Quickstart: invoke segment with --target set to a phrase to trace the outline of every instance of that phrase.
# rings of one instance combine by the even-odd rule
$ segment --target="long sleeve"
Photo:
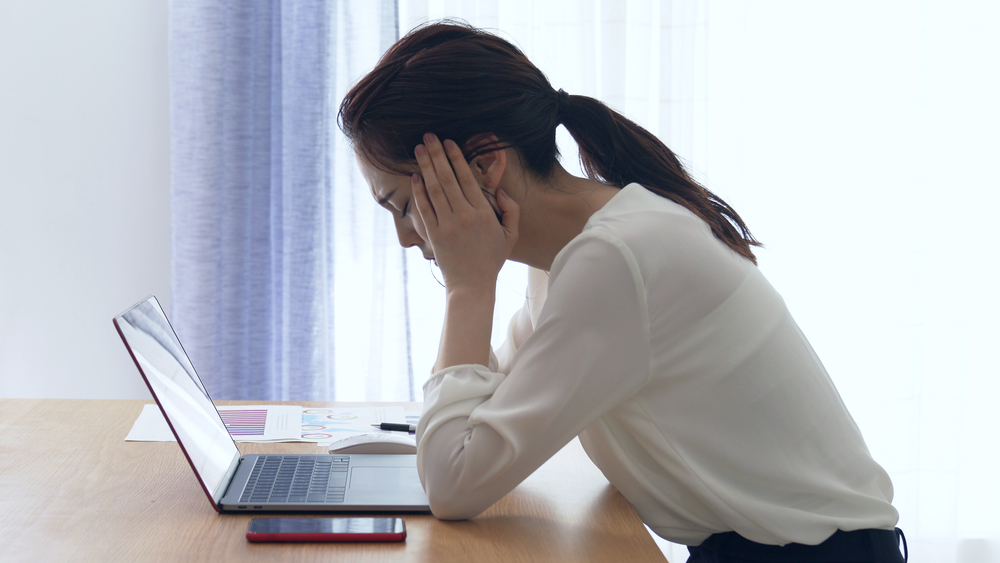
[[[509,374],[481,365],[452,366],[433,375],[426,384],[424,412],[417,431],[419,473],[434,514],[443,519],[473,518],[507,493],[592,422],[636,393],[649,378],[649,325],[645,293],[639,268],[629,249],[612,235],[594,230],[576,238],[560,252],[553,263],[545,305],[530,324],[532,331],[517,346],[518,316],[510,323],[515,351],[508,360]]]

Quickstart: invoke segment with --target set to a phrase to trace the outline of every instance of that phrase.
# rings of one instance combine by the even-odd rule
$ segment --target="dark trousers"
[[[690,556],[687,563],[901,563],[905,561],[899,549],[899,541],[901,537],[905,551],[905,537],[897,527],[895,531],[867,529],[847,532],[838,531],[820,545],[788,544],[784,546],[765,545],[748,540],[734,532],[720,533],[711,536],[698,546],[689,547]]]

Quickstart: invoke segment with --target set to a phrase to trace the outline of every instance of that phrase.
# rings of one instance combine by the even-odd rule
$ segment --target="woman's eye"
[[[410,201],[409,203],[409,199],[404,205],[404,206],[401,212],[401,218],[405,218],[408,208]]]

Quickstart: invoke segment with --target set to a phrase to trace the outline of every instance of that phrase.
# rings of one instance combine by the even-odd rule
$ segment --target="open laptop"
[[[114,318],[117,330],[213,506],[218,512],[285,511],[429,511],[428,501],[419,481],[415,455],[241,455],[208,393],[155,297],[151,296]]]

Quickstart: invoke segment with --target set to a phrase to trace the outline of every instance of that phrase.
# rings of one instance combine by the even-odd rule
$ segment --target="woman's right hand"
[[[446,288],[450,291],[462,288],[493,292],[499,271],[509,256],[518,238],[519,205],[503,190],[498,188],[496,195],[497,204],[502,215],[502,223],[497,223],[494,209],[486,198],[460,148],[451,139],[440,143],[435,135],[429,133],[424,136],[424,144],[416,147],[415,152],[422,174],[414,174],[411,179],[414,202],[422,220],[436,261],[442,272]]]

